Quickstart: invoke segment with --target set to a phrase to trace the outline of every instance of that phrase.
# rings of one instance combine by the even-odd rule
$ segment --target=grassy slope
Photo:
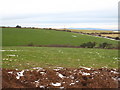
[[[35,45],[49,45],[47,44],[51,45],[55,44],[66,45],[73,45],[78,46],[83,43],[91,41],[93,42],[94,41],[98,43],[98,44],[103,42],[107,42],[113,44],[117,44],[117,41],[114,41],[103,38],[96,37],[85,35],[83,35],[75,33],[67,32],[59,31],[55,31],[35,29],[25,29],[9,28],[3,28],[3,46],[12,46],[25,45],[29,45],[27,44],[33,43]],[[73,37],[72,35],[76,36],[78,37]]]
[[[117,41],[114,41],[102,38],[98,38],[96,37],[78,34],[69,32],[57,31],[44,30],[36,29],[26,29],[8,28],[4,28],[3,31],[3,49],[9,50],[13,49],[14,50],[21,50],[19,51],[7,51],[3,52],[3,68],[16,68],[20,69],[36,67],[53,67],[57,66],[68,67],[77,67],[82,66],[98,68],[105,66],[109,67],[110,68],[117,68],[118,58],[118,51],[116,50],[95,49],[75,48],[57,48],[39,47],[14,47],[12,46],[27,45],[32,42],[33,44],[38,45],[57,44],[66,45],[66,44],[79,46],[81,44],[85,42],[94,41],[98,43],[106,42],[114,44],[117,44]],[[6,56],[9,55],[18,55],[18,57],[16,56]],[[74,37],[71,35],[74,35],[78,37]]]
[[[3,47],[4,50],[19,50],[17,51],[4,51],[3,54],[3,68],[15,68],[22,69],[36,67],[52,67],[52,68],[56,66],[69,67],[73,68],[75,67],[84,66],[89,67],[100,68],[105,66],[109,68],[117,68],[118,62],[118,52],[117,50],[99,49],[94,49],[76,48],[58,48],[40,47],[14,47],[10,46],[12,47]],[[10,55],[17,55],[15,56],[8,56]]]

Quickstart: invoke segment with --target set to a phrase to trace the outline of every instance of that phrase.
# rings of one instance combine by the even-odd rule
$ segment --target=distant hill
[[[104,38],[96,37],[88,35],[85,35],[77,33],[66,32],[60,31],[51,30],[35,29],[19,28],[3,28],[2,31],[3,35],[2,36],[2,45],[5,46],[21,46],[30,45],[28,46],[33,45],[64,45],[79,46],[84,43],[91,42],[96,42],[97,44],[97,45],[104,42],[115,45],[119,44],[117,43],[119,42],[111,40]]]
[[[95,28],[66,28],[69,29],[76,29],[80,30],[78,29],[82,30],[80,29],[85,30],[107,30],[112,31],[112,29],[107,29]]]

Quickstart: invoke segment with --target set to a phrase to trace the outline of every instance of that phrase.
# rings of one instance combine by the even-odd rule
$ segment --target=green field
[[[98,44],[105,42],[109,43],[110,44],[117,45],[118,41],[115,41],[103,38],[91,36],[79,34],[77,33],[66,32],[60,31],[49,30],[37,29],[27,29],[11,28],[3,28],[2,32],[3,38],[3,43],[2,41],[3,46],[19,46],[31,44],[31,43],[35,45],[66,45],[79,46],[84,43],[92,41],[90,42],[96,42]]]
[[[2,39],[3,49],[2,54],[3,68],[13,69],[17,68],[18,69],[27,69],[35,67],[43,67],[48,68],[61,67],[78,68],[81,66],[97,68],[105,67],[112,68],[118,68],[118,50],[108,49],[82,48],[66,48],[46,47],[28,47],[27,45],[31,43],[32,43],[35,45],[69,45],[78,46],[83,43],[88,42],[97,42],[97,44],[104,42],[111,43],[109,44],[117,45],[118,41],[115,41],[103,38],[96,37],[92,36],[84,35],[76,33],[59,31],[50,30],[36,29],[29,29],[9,28],[3,28],[2,33]]]
[[[66,48],[44,47],[3,47],[3,50],[7,50],[8,51],[3,51],[3,68],[7,68],[27,69],[35,67],[43,67],[47,68],[61,67],[78,68],[81,66],[97,68],[105,67],[112,68],[117,68],[118,66],[118,52],[117,50],[99,49],[94,49],[76,48]],[[14,51],[9,51],[12,50]]]

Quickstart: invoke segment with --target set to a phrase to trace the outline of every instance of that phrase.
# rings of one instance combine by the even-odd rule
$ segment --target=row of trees
[[[34,27],[22,27],[19,25],[17,25],[16,28],[28,28],[37,29]],[[57,29],[47,28],[39,28],[42,29],[51,30],[55,30]]]
[[[101,43],[97,45],[97,43],[95,42],[86,42],[88,43],[84,43],[79,46],[79,47],[86,48],[101,48],[106,49],[104,48],[109,49],[120,49],[120,45],[119,44],[115,46],[116,45],[109,44],[105,42]],[[27,45],[29,46],[46,46],[44,45],[34,45],[32,42]],[[58,47],[62,45],[46,45],[47,46],[58,46]],[[68,47],[70,46],[63,45],[61,46],[64,47]],[[72,46],[71,45],[71,47],[72,47]],[[74,46],[73,45],[73,47],[74,47]]]
[[[110,48],[108,49],[112,48],[110,49],[115,48],[119,48],[119,46],[116,46],[116,47],[111,44],[110,44],[106,42],[104,42],[100,44],[99,43],[98,47],[96,42],[88,42],[86,43],[82,43],[84,44],[80,45],[80,47],[87,48]]]

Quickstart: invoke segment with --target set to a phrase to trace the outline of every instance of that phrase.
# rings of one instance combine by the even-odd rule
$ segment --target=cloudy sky
[[[76,28],[94,28],[113,29],[117,29],[117,25],[118,9],[118,1],[120,0],[1,0],[0,11],[0,15],[2,22],[1,20],[0,26],[14,26],[18,25],[25,26],[43,27],[62,28],[71,28],[69,27]]]

